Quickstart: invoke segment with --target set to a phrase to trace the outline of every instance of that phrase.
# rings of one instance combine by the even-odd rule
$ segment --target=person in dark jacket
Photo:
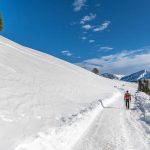
[[[126,109],[129,109],[130,108],[131,96],[131,95],[127,90],[124,96],[125,103],[126,105]]]

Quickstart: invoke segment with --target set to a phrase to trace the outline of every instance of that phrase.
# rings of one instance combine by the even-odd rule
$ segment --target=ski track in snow
[[[93,124],[89,129],[87,133],[76,143],[73,150],[149,150],[150,148],[150,141],[148,144],[148,140],[144,133],[143,129],[137,120],[137,115],[131,107],[131,110],[125,110],[124,106],[122,98],[122,99],[117,100],[117,102],[113,103],[110,107],[104,108],[103,112],[99,115]]]
[[[40,132],[39,137],[35,139],[29,140],[25,143],[19,146],[14,150],[51,150],[85,150],[149,150],[150,146],[150,142],[148,142],[147,134],[146,136],[144,129],[138,121],[138,116],[137,112],[134,108],[134,100],[132,100],[131,110],[126,110],[124,106],[123,97],[117,96],[117,95],[111,100],[112,104],[107,104],[107,100],[104,104],[104,108],[99,107],[95,107],[93,111],[87,111],[84,115],[84,113],[76,120],[68,126],[68,123],[57,130],[53,130],[45,134]]]
[[[78,114],[74,114],[68,118],[62,118],[62,125],[58,128],[54,129],[48,129],[50,130],[46,133],[39,133],[37,137],[32,139],[28,139],[22,144],[18,146],[15,150],[35,150],[33,149],[40,150],[61,150],[59,149],[66,150],[71,150],[80,137],[82,137],[87,130],[91,125],[99,113],[103,110],[101,105],[102,103],[99,99],[98,101],[90,104],[89,107],[82,109]],[[106,99],[104,102],[105,106],[109,105],[111,103],[117,99],[120,95],[119,91],[118,93],[114,94],[111,99]]]

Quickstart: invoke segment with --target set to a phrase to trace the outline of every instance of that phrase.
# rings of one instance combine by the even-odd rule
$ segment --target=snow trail
[[[144,131],[143,131],[141,126],[140,125],[136,120],[136,116],[132,116],[137,114],[135,114],[134,110],[127,110],[124,108],[123,97],[121,98],[123,99],[119,99],[115,102],[109,107],[104,108],[103,112],[99,115],[93,124],[89,129],[88,131],[80,141],[75,145],[73,150],[124,150],[149,150],[150,146],[148,143],[147,139],[144,135]]]
[[[91,103],[88,107],[83,109],[77,114],[75,114],[71,116],[68,118],[62,118],[62,125],[59,127],[54,129],[54,128],[48,129],[50,130],[44,133],[39,133],[37,137],[38,138],[33,137],[30,139],[26,138],[28,139],[18,146],[15,150],[40,150],[61,150],[59,149],[66,150],[72,150],[73,147],[77,142],[87,131],[93,123],[101,111],[103,111],[103,102],[100,102],[100,100],[96,101],[98,102]],[[108,106],[119,97],[120,97],[121,94],[118,92],[119,93],[115,93],[110,99],[107,99],[103,100],[105,106]]]

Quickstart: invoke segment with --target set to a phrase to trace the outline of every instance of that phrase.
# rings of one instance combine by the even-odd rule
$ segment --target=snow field
[[[72,114],[77,113],[81,110],[88,107],[90,104],[95,102],[100,99],[108,99],[112,97],[117,91],[113,86],[121,84],[114,81],[100,77],[94,74],[79,67],[61,60],[54,57],[25,47],[15,43],[1,36],[0,37],[0,105],[0,150],[13,150],[23,141],[28,138],[36,136],[40,132],[45,132],[49,129],[54,129],[60,126],[62,122],[62,118],[69,118]]]
[[[104,150],[114,150],[111,147],[126,150],[124,146],[124,142],[130,145],[132,148],[137,150],[137,146],[142,150],[142,145],[149,150],[146,142],[146,138],[143,137],[145,128],[137,126],[137,122],[132,120],[132,115],[125,110],[117,109],[116,106],[121,108],[121,103],[123,98],[119,99],[121,92],[122,94],[127,90],[134,94],[138,86],[136,84],[107,79],[96,75],[88,71],[49,55],[28,48],[15,43],[1,36],[0,37],[0,116],[0,150],[72,150],[75,148],[79,147],[79,150],[99,150],[101,146]],[[134,116],[137,117],[140,113],[147,118],[149,110],[149,104],[144,103],[141,97],[139,104],[140,111]],[[88,142],[83,142],[83,149],[77,144],[84,139],[85,136],[88,140]],[[129,138],[128,133],[135,136],[131,139]],[[91,132],[95,134],[90,139],[89,137]],[[139,136],[136,142],[132,139]],[[106,107],[112,104],[113,107]],[[131,140],[135,144],[130,144]],[[144,110],[145,114],[140,110]],[[142,140],[142,144],[138,142]]]
[[[64,122],[61,126],[61,127],[54,129],[50,129],[45,133],[40,133],[39,132],[38,137],[33,137],[30,139],[28,138],[24,143],[19,145],[15,150],[60,150],[60,149],[65,150],[71,150],[76,143],[81,139],[84,134],[92,124],[103,108],[100,102],[98,101],[95,103],[93,103],[89,105],[89,107],[82,109],[79,114],[73,115],[72,115],[68,122],[68,118],[62,118],[63,122]],[[108,106],[115,101],[122,95],[118,92],[119,93],[115,93],[113,97],[109,99],[104,100],[103,104],[106,108]]]

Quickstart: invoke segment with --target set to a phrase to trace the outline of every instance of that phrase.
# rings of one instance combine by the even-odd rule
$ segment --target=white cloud
[[[89,30],[93,28],[94,27],[88,24],[85,25],[83,25],[82,28],[86,30]]]
[[[62,54],[66,56],[72,56],[73,55],[70,51],[66,50],[61,51]]]
[[[70,25],[73,26],[77,24],[77,22],[71,22]]]
[[[86,0],[75,0],[73,4],[74,10],[76,12],[80,11],[82,8],[83,7],[84,7],[86,2],[88,1]]]
[[[77,65],[90,69],[91,69],[94,67],[98,67],[101,71],[101,73],[105,73],[106,72],[110,73],[123,74],[128,74],[141,70],[145,69],[150,70],[150,49],[147,51],[146,51],[142,49],[138,49],[140,50],[125,51],[112,55],[104,56],[100,58],[95,58],[87,60],[84,61],[78,64]]]
[[[82,40],[86,40],[88,38],[86,37],[81,37]]]
[[[96,41],[94,40],[89,40],[89,43],[94,43]]]
[[[94,32],[97,32],[105,30],[107,27],[108,29],[108,25],[109,26],[111,22],[109,21],[104,21],[101,25],[93,29]]]
[[[80,22],[81,24],[85,24],[86,22],[94,20],[96,18],[96,14],[89,13],[91,14],[88,15],[83,17]]]
[[[100,50],[105,50],[106,51],[113,50],[115,48],[109,47],[100,47]]]
[[[84,31],[83,34],[87,34],[87,31]]]

